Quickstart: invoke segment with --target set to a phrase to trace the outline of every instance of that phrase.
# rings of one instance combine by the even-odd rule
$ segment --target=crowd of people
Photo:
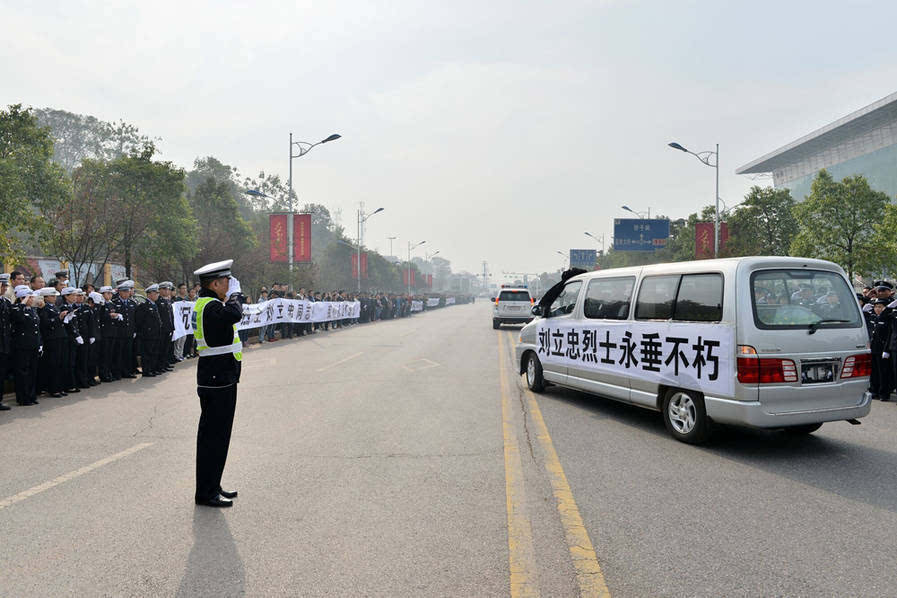
[[[134,280],[117,280],[115,286],[70,286],[68,273],[62,270],[47,282],[40,274],[26,278],[22,272],[14,271],[8,274],[0,274],[0,411],[10,410],[2,401],[5,383],[10,376],[13,380],[16,402],[22,406],[36,405],[40,395],[58,398],[81,392],[97,385],[127,379],[162,376],[172,371],[176,363],[198,356],[193,335],[172,339],[175,328],[173,304],[180,301],[196,301],[201,285],[173,284],[170,280],[149,285],[143,290],[146,300],[136,298]],[[274,284],[270,289],[262,286],[255,303],[281,298],[315,301],[359,301],[361,310],[359,318],[313,323],[282,323],[239,331],[242,342],[247,343],[256,335],[259,342],[270,342],[358,324],[410,316],[414,301],[420,301],[420,309],[427,309],[427,297],[388,293],[349,293],[342,291],[320,292],[301,288],[295,294],[284,284]]]
[[[870,286],[864,287],[857,297],[866,321],[871,357],[870,391],[874,398],[886,402],[890,400],[891,393],[897,390],[897,300],[893,283],[887,281],[876,281]]]

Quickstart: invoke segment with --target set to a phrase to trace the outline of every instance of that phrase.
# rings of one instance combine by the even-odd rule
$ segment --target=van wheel
[[[526,373],[526,378],[528,387],[532,392],[541,393],[544,389],[545,385],[541,363],[535,353],[531,352],[527,354]]]
[[[707,416],[703,398],[697,394],[692,392],[678,389],[669,389],[664,397],[662,413],[665,426],[674,438],[680,441],[691,444],[700,444],[708,438],[710,430],[710,422]]]
[[[501,325],[501,322],[498,320],[493,319],[493,329],[500,329]]]
[[[816,423],[814,424],[808,424],[804,425],[792,426],[784,428],[785,433],[797,436],[810,434],[820,429],[823,424],[821,423]]]

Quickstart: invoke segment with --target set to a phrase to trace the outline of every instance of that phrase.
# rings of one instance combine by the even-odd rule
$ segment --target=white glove
[[[888,359],[890,356],[891,355],[887,352],[883,352],[882,354],[882,358],[884,359]]]
[[[134,338],[136,338],[136,333],[133,333],[132,338],[136,339]]]
[[[75,339],[77,344],[79,345],[83,345],[84,343],[83,339],[81,336],[77,336]]]
[[[75,315],[75,311],[70,311],[63,321],[67,324],[68,323],[72,320]]]
[[[41,346],[39,346],[39,354],[42,355],[43,353],[43,347]]]
[[[94,344],[95,340],[96,340],[95,337],[90,337],[89,339],[89,343],[92,344]]]
[[[888,308],[893,309],[896,307],[897,307],[897,300],[894,301],[887,305]]]
[[[873,311],[873,306],[871,303],[867,303],[862,309],[862,311],[868,313]]]
[[[117,313],[116,315],[115,313],[115,318],[120,321],[124,320],[123,319],[123,315],[119,313]]]
[[[227,298],[236,293],[241,293],[241,287],[239,281],[234,277],[230,277],[229,282],[228,289],[226,294]]]

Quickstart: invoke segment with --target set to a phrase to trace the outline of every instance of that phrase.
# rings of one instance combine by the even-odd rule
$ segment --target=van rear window
[[[861,325],[860,314],[855,295],[843,278],[835,272],[799,269],[756,271],[751,278],[751,294],[755,324],[762,329],[777,329],[804,328],[811,324],[818,324],[820,328],[853,328]]]
[[[502,291],[499,296],[499,301],[523,301],[530,302],[530,296],[527,291]]]

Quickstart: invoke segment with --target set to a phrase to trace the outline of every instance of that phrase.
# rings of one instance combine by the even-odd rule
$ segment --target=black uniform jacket
[[[162,326],[158,306],[152,301],[149,300],[138,305],[135,311],[135,322],[136,326],[135,330],[139,339],[157,340],[161,337]]]
[[[7,354],[11,352],[12,344],[12,322],[11,317],[12,305],[7,299],[0,297],[0,354]]]
[[[115,312],[122,315],[122,320],[116,319],[112,321],[113,329],[113,336],[117,338],[124,339],[132,338],[135,331],[134,326],[134,314],[136,306],[133,300],[116,297],[112,302],[112,306]]]
[[[872,314],[870,318],[871,335],[870,342],[870,349],[873,354],[879,354],[883,352],[893,353],[897,347],[897,337],[894,333],[894,313],[890,310],[885,310],[879,315]]]
[[[228,301],[222,302],[218,300],[210,302],[203,310],[203,332],[205,344],[210,347],[230,345],[234,340],[233,326],[242,320],[242,297],[234,294]],[[197,384],[201,387],[225,387],[239,382],[241,370],[241,363],[234,358],[232,352],[228,354],[200,357],[197,369]],[[211,297],[217,299],[217,295],[206,289],[202,289],[199,297]]]
[[[54,303],[47,302],[39,312],[42,338],[47,342],[54,340],[66,340],[68,336],[66,330],[63,320],[59,318],[61,311]]]
[[[12,306],[12,320],[13,334],[12,345],[13,351],[35,351],[42,346],[42,342],[40,332],[40,321],[36,310],[32,307],[28,307],[20,303]]]

